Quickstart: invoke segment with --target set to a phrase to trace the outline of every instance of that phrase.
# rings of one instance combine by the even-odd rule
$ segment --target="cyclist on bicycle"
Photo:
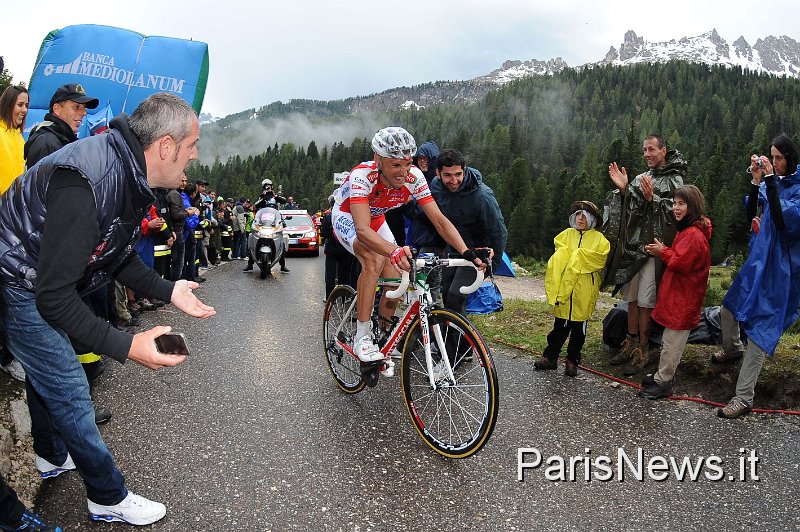
[[[414,138],[402,127],[388,127],[377,131],[371,142],[375,160],[364,162],[355,167],[345,181],[333,194],[335,202],[332,212],[332,223],[335,235],[345,248],[357,257],[363,268],[357,282],[357,327],[353,349],[361,362],[375,362],[385,359],[372,337],[371,317],[378,278],[392,276],[394,272],[410,271],[410,248],[398,246],[385,220],[384,214],[389,210],[402,206],[412,197],[416,200],[438,233],[467,260],[471,260],[483,270],[486,266],[477,256],[475,250],[469,249],[451,222],[443,215],[434,201],[422,172],[411,163],[417,149]],[[383,296],[379,306],[379,316],[390,323],[399,300],[390,300]],[[394,363],[387,359],[381,371],[386,376],[394,376]]]

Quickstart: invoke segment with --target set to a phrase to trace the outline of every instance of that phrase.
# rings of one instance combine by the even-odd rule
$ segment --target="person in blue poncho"
[[[755,386],[766,356],[772,356],[783,332],[798,319],[800,300],[800,176],[798,151],[791,139],[785,135],[779,135],[770,144],[768,157],[751,155],[752,188],[748,204],[748,217],[754,216],[758,205],[762,205],[763,213],[760,219],[760,230],[752,242],[749,256],[734,280],[722,304],[741,325],[749,340],[736,385],[736,394],[725,407],[718,409],[718,416],[725,418],[736,418],[749,413],[752,408]]]

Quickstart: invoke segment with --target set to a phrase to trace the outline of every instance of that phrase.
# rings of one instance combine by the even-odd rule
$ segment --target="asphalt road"
[[[114,411],[112,420],[100,429],[132,491],[167,504],[167,516],[149,529],[161,531],[264,530],[334,531],[589,530],[700,530],[797,529],[800,492],[800,424],[796,420],[754,415],[736,422],[717,419],[712,408],[685,402],[649,402],[586,373],[569,380],[559,372],[533,373],[531,360],[501,346],[492,346],[500,382],[500,416],[493,436],[481,453],[464,460],[447,460],[427,449],[407,419],[398,379],[382,379],[376,388],[348,397],[336,388],[324,363],[320,339],[323,284],[323,258],[289,258],[290,272],[260,280],[256,273],[241,273],[243,262],[235,261],[210,272],[197,295],[217,309],[217,317],[199,322],[168,309],[146,314],[146,323],[170,325],[187,335],[193,355],[182,366],[153,372],[131,363],[121,366],[113,362],[98,383],[97,397]],[[83,484],[74,472],[46,482],[36,508],[67,531],[131,529],[128,525],[91,523],[88,519]],[[525,470],[524,482],[518,482],[518,448],[536,449],[543,464]],[[680,479],[669,461],[706,462],[697,480]],[[642,454],[642,480],[636,479],[639,449]],[[758,461],[753,471],[748,459],[754,451]],[[524,462],[534,462],[536,451],[524,455]],[[746,480],[738,480],[743,464]]]

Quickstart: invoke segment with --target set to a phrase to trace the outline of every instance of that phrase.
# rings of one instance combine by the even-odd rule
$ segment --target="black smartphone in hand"
[[[155,342],[157,349],[160,353],[174,355],[186,356],[190,354],[184,335],[181,333],[167,333],[155,338]]]

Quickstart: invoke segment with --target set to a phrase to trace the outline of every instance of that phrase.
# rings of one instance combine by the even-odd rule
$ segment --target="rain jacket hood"
[[[600,271],[605,265],[610,246],[605,236],[594,228],[582,232],[569,227],[554,238],[555,252],[549,259],[546,272],[545,283],[548,303],[552,306],[555,317],[573,321],[585,321],[590,318],[599,295],[600,285]]]
[[[427,141],[418,147],[416,157],[423,156],[428,159],[428,171],[423,173],[429,183],[436,177],[436,171],[437,159],[440,153],[440,149],[436,143],[432,141]]]
[[[800,166],[794,173],[777,181],[778,194],[785,226],[783,230],[778,230],[772,220],[771,208],[766,195],[766,185],[762,183],[759,191],[760,201],[765,205],[761,219],[761,228],[757,236],[753,239],[750,254],[734,280],[724,300],[723,304],[741,324],[749,339],[769,354],[773,355],[781,336],[800,316],[800,220]]]

